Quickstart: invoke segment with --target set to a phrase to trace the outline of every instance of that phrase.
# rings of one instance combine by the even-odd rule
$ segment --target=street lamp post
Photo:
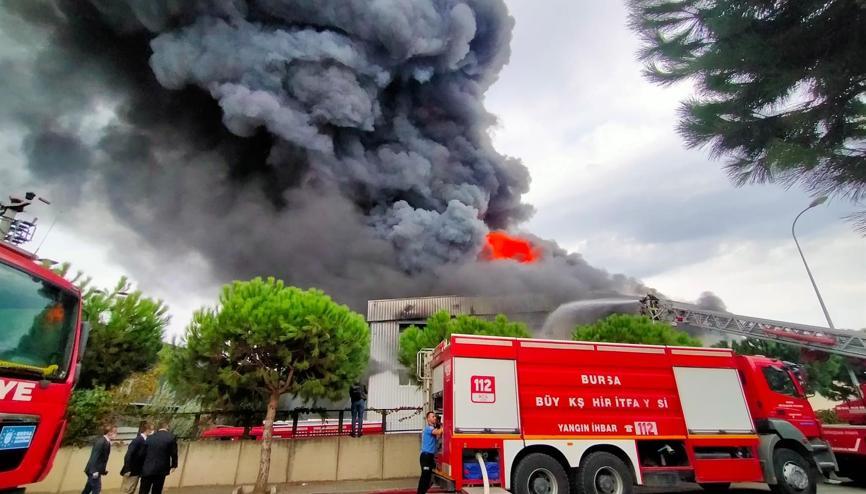
[[[802,250],[795,234],[795,226],[797,221],[806,211],[824,203],[828,198],[825,196],[821,196],[812,201],[812,203],[797,215],[792,225],[791,230],[792,235],[808,275],[826,319],[829,327],[833,330],[835,328],[823,300],[810,269],[807,263]]]
[[[822,298],[810,269],[806,261],[803,253],[795,234],[795,225],[800,216],[810,209],[822,204],[827,200],[827,196],[821,196],[812,201],[812,203],[797,215],[792,225],[792,235],[813,287],[828,324],[831,329],[835,329],[827,309]],[[865,398],[863,389],[861,389],[860,382],[852,366],[853,365],[846,365],[851,382],[855,390],[856,395],[863,399]]]

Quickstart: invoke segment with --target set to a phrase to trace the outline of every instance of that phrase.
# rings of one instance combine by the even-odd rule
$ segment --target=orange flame
[[[63,322],[64,318],[64,311],[62,305],[56,304],[46,311],[44,318],[46,323],[51,324],[58,324]]]
[[[492,260],[508,259],[523,263],[529,263],[536,262],[540,256],[540,252],[532,243],[525,239],[510,235],[502,231],[493,231],[487,234],[487,242],[481,257]]]

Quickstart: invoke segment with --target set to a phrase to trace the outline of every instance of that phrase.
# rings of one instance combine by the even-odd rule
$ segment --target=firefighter
[[[438,438],[442,435],[443,431],[442,426],[435,412],[429,411],[426,415],[426,423],[422,433],[422,437],[420,457],[421,474],[417,490],[417,494],[425,494],[430,486],[435,465],[434,456],[438,449]]]

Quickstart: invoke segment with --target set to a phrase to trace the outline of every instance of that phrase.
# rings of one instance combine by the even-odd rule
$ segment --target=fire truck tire
[[[542,453],[531,453],[519,462],[514,472],[514,485],[516,494],[569,494],[569,485],[568,476],[565,469],[561,463],[549,455]]]
[[[634,482],[632,471],[619,457],[607,452],[598,451],[590,454],[584,458],[576,474],[575,483],[577,492],[583,494],[632,494]]]
[[[815,494],[817,489],[817,481],[816,468],[802,455],[796,451],[785,447],[780,447],[775,450],[773,457],[773,462],[777,483],[769,487],[774,494]]]

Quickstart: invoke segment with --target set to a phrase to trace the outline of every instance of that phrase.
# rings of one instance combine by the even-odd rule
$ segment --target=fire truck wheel
[[[628,466],[619,458],[611,453],[603,452],[593,452],[582,461],[575,480],[577,491],[583,494],[632,494],[634,481],[632,474]]]
[[[515,494],[569,494],[568,474],[560,462],[548,455],[541,453],[531,453],[521,460],[515,470]]]
[[[770,486],[773,494],[816,494],[817,486],[815,469],[799,452],[782,447],[775,450],[773,458],[773,463],[777,480],[777,484]]]

